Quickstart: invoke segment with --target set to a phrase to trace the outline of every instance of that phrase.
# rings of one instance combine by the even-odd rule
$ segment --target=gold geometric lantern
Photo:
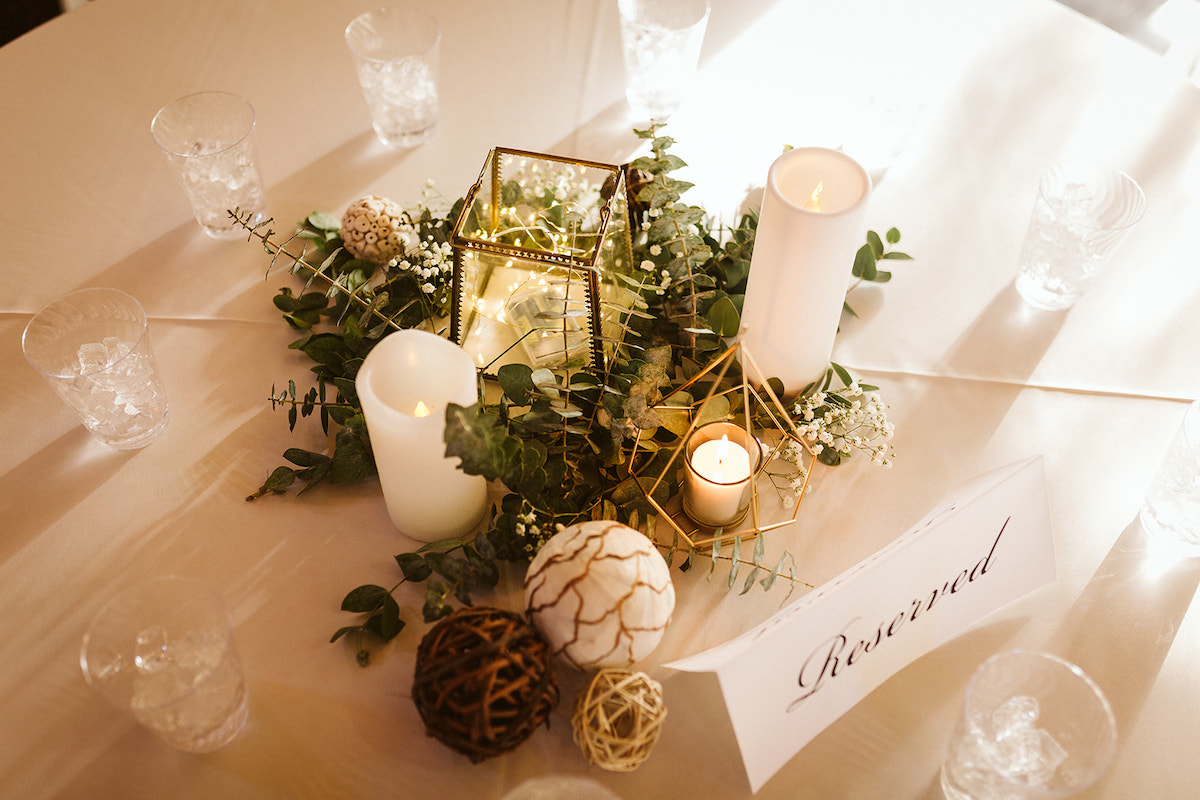
[[[767,383],[757,386],[746,377],[746,370],[735,382],[725,382],[732,365],[739,363],[756,368],[752,355],[739,340],[652,408],[660,415],[681,415],[678,440],[669,446],[647,440],[640,430],[635,437],[628,471],[638,489],[667,525],[693,548],[768,531],[794,523],[818,459],[801,435],[775,390]],[[690,443],[697,437],[705,438],[705,429],[721,425],[737,430],[737,440],[761,449],[761,453],[752,453],[748,492],[748,506],[743,517],[736,518],[727,525],[715,525],[695,520],[696,512],[687,508],[685,486],[690,477]],[[803,480],[790,513],[769,515],[760,501],[759,483],[790,441],[800,446],[808,461]],[[666,504],[656,498],[663,483],[673,483],[682,491]],[[703,397],[695,400],[688,391],[708,380],[709,388]],[[670,454],[666,460],[656,457],[660,452]]]
[[[451,338],[471,354],[478,366],[492,370],[507,363],[523,362],[535,368],[602,368],[622,339],[628,316],[644,306],[634,274],[625,178],[622,167],[496,147],[488,155],[479,178],[466,197],[451,238],[454,255],[454,272]]]

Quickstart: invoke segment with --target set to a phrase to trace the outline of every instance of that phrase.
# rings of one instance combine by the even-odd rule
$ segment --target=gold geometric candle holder
[[[726,386],[725,380],[734,362],[754,366],[753,357],[740,342],[736,342],[688,381],[675,389],[652,408],[660,414],[686,414],[687,426],[665,461],[656,455],[664,449],[659,443],[647,441],[641,431],[636,435],[629,464],[630,476],[646,499],[666,523],[693,548],[772,530],[794,523],[818,457],[805,442],[774,389],[767,382],[757,387],[746,377],[748,370],[743,370],[740,379]],[[740,442],[756,442],[763,452],[752,455],[748,507],[745,516],[726,525],[705,524],[694,519],[685,508],[680,495],[665,504],[655,498],[664,482],[679,482],[689,441],[715,418],[731,421],[741,430]],[[789,516],[769,518],[760,500],[759,482],[770,465],[790,442],[798,444],[809,459],[804,478]],[[711,376],[711,383],[703,399],[677,402],[680,395],[690,399],[689,390]]]
[[[465,198],[450,241],[454,254],[454,269],[451,338],[469,352],[479,366],[491,370],[506,363],[523,362],[535,368],[602,368],[622,339],[628,316],[644,306],[633,271],[625,177],[622,167],[496,147],[489,154],[478,179]]]

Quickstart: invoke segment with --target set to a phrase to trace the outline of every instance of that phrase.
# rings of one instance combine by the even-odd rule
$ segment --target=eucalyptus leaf
[[[331,214],[323,211],[314,211],[306,218],[306,222],[314,228],[325,231],[335,231],[339,230],[341,224],[339,219]]]
[[[381,586],[368,584],[356,588],[346,595],[341,604],[341,610],[359,613],[368,613],[382,607],[385,597],[390,597],[390,593]]]
[[[735,336],[739,332],[741,320],[739,312],[727,294],[721,293],[708,310],[706,318],[713,332],[721,336]]]
[[[875,280],[876,272],[876,255],[869,244],[861,247],[856,253],[852,271],[852,275],[867,281],[871,281]]]
[[[873,230],[869,230],[866,235],[867,243],[870,247],[873,253],[875,259],[881,258],[884,254],[885,249],[882,241],[878,234]]]

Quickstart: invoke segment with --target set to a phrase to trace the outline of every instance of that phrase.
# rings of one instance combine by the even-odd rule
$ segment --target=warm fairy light
[[[431,414],[430,408],[419,399],[413,413],[413,417],[425,417]]]
[[[819,181],[807,200],[803,206],[807,210],[819,212],[823,212],[823,203],[820,196],[823,189],[823,182]]]

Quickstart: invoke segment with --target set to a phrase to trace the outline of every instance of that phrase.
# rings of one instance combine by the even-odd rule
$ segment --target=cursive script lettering
[[[927,598],[915,598],[910,607],[879,623],[873,633],[856,640],[852,631],[863,618],[857,617],[847,622],[837,634],[817,645],[803,660],[798,675],[798,684],[802,693],[790,703],[786,711],[790,713],[848,668],[876,649],[881,643],[897,635],[907,622],[915,622],[922,613],[932,610],[942,598],[962,592],[971,584],[983,578],[991,569],[999,543],[1011,518],[1005,521],[986,555],[969,568],[961,571],[930,592]]]

